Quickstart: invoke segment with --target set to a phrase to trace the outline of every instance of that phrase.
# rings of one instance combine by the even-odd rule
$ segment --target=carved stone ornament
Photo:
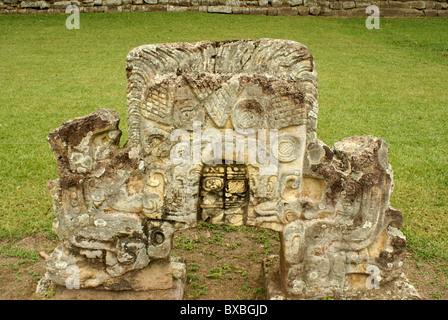
[[[316,137],[318,106],[317,75],[310,51],[303,44],[284,40],[262,39],[215,42],[154,44],[136,47],[127,55],[127,114],[129,139],[123,148],[119,147],[121,132],[118,126],[120,119],[116,111],[101,109],[87,116],[68,121],[47,136],[54,152],[59,178],[46,184],[53,200],[55,215],[53,229],[61,242],[46,261],[46,280],[65,287],[74,274],[69,267],[76,266],[78,287],[112,290],[148,290],[173,288],[173,271],[183,278],[186,272],[170,257],[174,232],[195,227],[203,221],[234,226],[254,226],[271,229],[281,234],[281,254],[263,261],[268,298],[296,299],[343,298],[415,298],[419,296],[402,274],[406,240],[401,230],[403,214],[390,206],[389,200],[393,187],[392,169],[388,161],[388,144],[379,138],[365,135],[346,138],[329,148]]]

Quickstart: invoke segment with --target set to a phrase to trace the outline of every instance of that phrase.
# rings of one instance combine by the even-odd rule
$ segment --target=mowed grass
[[[39,233],[52,237],[51,226],[54,217],[51,200],[46,189],[46,181],[57,178],[53,155],[46,141],[47,134],[69,119],[85,115],[100,108],[114,108],[122,117],[123,142],[127,139],[125,57],[132,48],[143,44],[185,41],[273,38],[289,39],[305,44],[313,53],[319,77],[319,138],[329,145],[345,137],[366,134],[382,137],[390,144],[390,161],[394,169],[395,189],[390,202],[404,213],[403,231],[407,237],[408,249],[418,258],[448,260],[448,254],[448,31],[448,19],[381,19],[381,30],[367,30],[364,19],[247,16],[192,13],[111,13],[107,14],[80,14],[80,30],[68,30],[65,26],[66,15],[30,16],[0,15],[0,238],[11,237],[19,238]]]

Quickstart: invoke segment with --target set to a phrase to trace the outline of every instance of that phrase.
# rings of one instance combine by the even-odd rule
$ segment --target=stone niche
[[[128,142],[120,148],[119,116],[114,110],[102,109],[87,116],[66,122],[47,137],[54,152],[59,178],[48,182],[47,186],[53,200],[55,215],[53,229],[61,242],[46,261],[47,272],[39,287],[47,282],[66,287],[69,280],[81,289],[148,291],[173,289],[179,279],[185,279],[185,264],[170,257],[174,232],[195,227],[203,221],[218,224],[267,228],[279,232],[281,243],[280,253],[265,260],[263,264],[267,298],[291,299],[350,298],[418,299],[418,294],[402,274],[406,242],[401,230],[403,214],[388,204],[393,185],[392,169],[388,161],[388,144],[382,139],[366,135],[346,138],[329,148],[316,137],[318,106],[317,74],[310,51],[303,44],[284,40],[262,39],[213,42],[155,44],[136,47],[127,56],[127,100]]]

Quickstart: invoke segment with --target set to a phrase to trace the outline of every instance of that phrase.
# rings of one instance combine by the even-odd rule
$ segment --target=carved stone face
[[[275,208],[279,201],[289,201],[294,199],[299,193],[302,166],[305,148],[306,132],[303,120],[304,108],[300,86],[294,82],[260,75],[255,76],[241,75],[226,76],[213,74],[182,74],[168,78],[153,88],[149,88],[143,105],[141,123],[141,134],[145,158],[150,161],[167,163],[162,171],[175,183],[166,208],[163,194],[144,196],[144,210],[160,211],[163,207],[170,212],[180,212],[187,209],[187,204],[192,197],[191,193],[200,195],[198,200],[202,219],[212,218],[215,223],[243,223],[247,218],[248,211],[253,205],[256,212],[263,212],[263,218],[259,222],[262,226],[266,216],[270,216],[270,223],[282,224],[283,208],[277,213]],[[177,170],[175,175],[169,163],[170,149],[174,146],[170,141],[170,131],[182,129],[189,131],[184,134],[191,148],[182,152],[194,152],[194,145],[197,133],[193,129],[193,123],[199,123],[200,155],[202,169],[197,174],[200,184],[191,185],[184,172]],[[249,185],[247,164],[257,168],[256,175],[268,175],[268,180],[255,176],[253,181],[259,181],[258,187]],[[236,161],[238,152],[243,152],[241,164],[232,166]],[[292,172],[290,180],[278,179],[286,172]],[[193,163],[186,161],[186,167],[192,167]],[[233,133],[228,141],[228,129]],[[254,195],[249,203],[249,193]],[[268,174],[273,166],[275,171]],[[209,166],[214,163],[224,165]],[[229,145],[232,152],[227,153]],[[275,158],[275,164],[269,161]]]
[[[146,157],[148,157],[152,160],[169,157],[171,145],[169,138],[169,133],[163,129],[159,128],[150,127],[145,129],[142,134],[143,138],[142,144],[142,148]]]
[[[121,135],[121,130],[111,130],[95,135],[91,142],[90,153],[92,159],[98,161],[107,159],[111,157],[111,153],[118,149],[118,145]]]
[[[365,289],[368,267],[381,267],[381,277],[392,279],[401,273],[405,241],[399,229],[402,219],[400,212],[389,207],[392,176],[387,160],[387,144],[380,139],[367,136],[344,139],[331,149],[316,138],[317,103],[317,80],[312,56],[306,47],[290,41],[262,39],[253,40],[150,45],[137,48],[128,55],[128,132],[130,139],[123,149],[119,148],[118,114],[110,110],[101,110],[88,116],[67,122],[48,136],[57,160],[60,178],[49,183],[57,218],[53,226],[63,243],[48,260],[48,273],[55,282],[64,285],[66,271],[59,268],[69,263],[81,266],[82,286],[130,289],[122,286],[138,283],[133,277],[141,271],[151,272],[150,262],[169,258],[174,234],[178,230],[195,227],[200,221],[236,226],[246,225],[267,228],[281,233],[280,267],[277,275],[288,294],[301,297],[337,296]],[[194,156],[199,151],[198,161],[173,162],[171,156],[173,150]],[[177,145],[172,133],[178,131],[187,148],[174,149]],[[224,148],[204,157],[204,150],[215,144]]]

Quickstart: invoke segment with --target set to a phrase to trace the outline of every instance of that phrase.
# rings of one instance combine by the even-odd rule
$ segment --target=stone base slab
[[[172,289],[168,289],[141,291],[115,291],[91,289],[72,289],[70,290],[61,286],[56,286],[54,295],[51,298],[55,300],[183,300],[183,296],[185,284],[184,280],[179,279],[174,281]]]
[[[406,276],[402,273],[399,278],[394,281],[381,285],[379,289],[374,289],[349,295],[342,295],[338,297],[324,297],[339,300],[420,300],[421,298],[414,286],[410,284]],[[298,297],[288,294],[281,284],[279,273],[279,256],[273,255],[263,260],[262,267],[262,276],[264,279],[264,288],[266,299],[273,300],[306,300],[302,297]],[[316,298],[320,300],[324,298]],[[314,300],[312,297],[310,300]]]

